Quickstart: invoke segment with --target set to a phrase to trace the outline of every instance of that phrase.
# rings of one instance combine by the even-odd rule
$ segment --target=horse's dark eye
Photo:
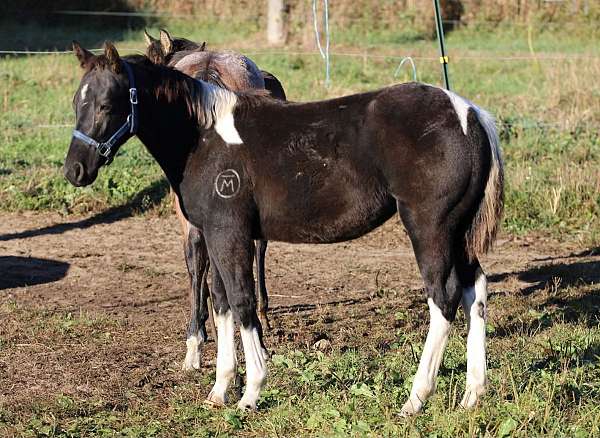
[[[100,105],[99,109],[101,110],[99,111],[105,112],[109,111],[111,109],[110,105],[106,104],[102,104],[104,105]]]

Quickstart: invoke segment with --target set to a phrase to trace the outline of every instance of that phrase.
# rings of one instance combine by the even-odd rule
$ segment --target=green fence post
[[[449,77],[448,74],[448,62],[449,60],[445,50],[444,35],[443,26],[439,4],[439,0],[433,0],[435,10],[436,28],[440,49],[440,62],[443,67],[443,72],[445,88],[450,91]]]

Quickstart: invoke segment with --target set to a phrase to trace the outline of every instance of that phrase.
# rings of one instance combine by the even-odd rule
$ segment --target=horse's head
[[[121,145],[135,133],[137,122],[137,94],[130,65],[123,61],[112,44],[106,42],[104,54],[96,56],[74,41],[73,49],[84,72],[82,79],[73,99],[73,105],[76,115],[76,124],[64,166],[64,175],[74,186],[85,186],[94,182],[101,166],[110,162]]]
[[[147,57],[156,64],[166,65],[174,54],[181,51],[191,51],[193,50],[204,51],[206,43],[199,44],[184,38],[172,38],[166,30],[162,29],[160,31],[160,39],[155,39],[144,29],[144,36],[147,44],[146,53]]]

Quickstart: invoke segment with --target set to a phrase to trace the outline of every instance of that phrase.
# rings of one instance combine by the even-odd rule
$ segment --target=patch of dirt
[[[198,379],[199,373],[184,373],[179,369],[185,353],[185,328],[188,316],[188,280],[183,257],[180,233],[176,218],[138,217],[101,221],[44,214],[3,214],[0,218],[0,407],[27,404],[64,394],[76,399],[103,400],[111,410],[142,403],[145,397],[166,400],[178,384],[198,385],[198,399],[206,395],[208,387]],[[371,234],[351,242],[329,245],[294,245],[270,242],[266,262],[273,329],[266,336],[266,346],[272,351],[293,348],[308,349],[324,338],[337,350],[354,346],[386,350],[399,332],[416,331],[424,334],[428,320],[422,285],[407,235],[395,219]],[[542,236],[522,238],[501,237],[494,252],[481,262],[490,278],[490,314],[493,319],[495,298],[505,295],[528,295],[569,286],[600,282],[600,249],[583,249],[572,243],[556,243]],[[202,374],[214,373],[215,344],[207,344]],[[401,312],[414,312],[420,316],[407,322]]]

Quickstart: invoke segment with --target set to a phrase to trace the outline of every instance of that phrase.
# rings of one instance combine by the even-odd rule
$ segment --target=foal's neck
[[[139,108],[140,122],[138,136],[164,171],[171,185],[176,191],[182,179],[183,171],[189,155],[198,144],[201,130],[195,111],[194,102],[197,90],[194,80],[176,71],[160,66],[151,66],[145,65],[135,69],[136,76],[140,98]]]

